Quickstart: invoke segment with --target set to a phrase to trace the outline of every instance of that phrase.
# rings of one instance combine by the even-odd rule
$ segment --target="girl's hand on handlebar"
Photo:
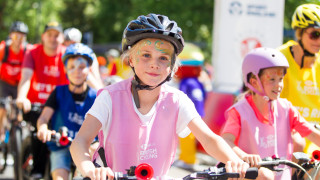
[[[38,130],[37,135],[38,139],[44,143],[51,140],[51,136],[57,133],[53,130],[54,131],[48,130],[47,125],[41,125]]]
[[[240,179],[243,179],[245,177],[246,171],[249,167],[249,164],[243,161],[228,161],[225,167],[226,168],[226,172],[231,173],[239,173],[240,175]]]
[[[259,166],[259,162],[261,162],[262,161],[260,156],[256,154],[246,154],[246,155],[242,157],[242,160],[246,162],[251,166],[249,167],[257,167]]]
[[[94,168],[94,170],[90,170],[86,172],[85,172],[84,176],[87,177],[88,177],[92,180],[104,180],[108,179],[109,180],[113,180],[114,178],[114,174],[112,170],[108,167],[101,167],[97,168]]]

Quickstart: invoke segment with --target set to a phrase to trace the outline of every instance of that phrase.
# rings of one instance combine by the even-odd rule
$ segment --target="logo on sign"
[[[237,1],[234,1],[230,3],[229,9],[229,13],[233,15],[240,15],[245,14],[249,16],[269,17],[273,17],[276,15],[275,12],[269,10],[267,5],[261,4],[247,4],[244,8],[241,3]]]
[[[240,2],[236,1],[232,2],[231,2],[229,9],[229,12],[230,14],[241,15],[243,11],[242,8],[242,4]]]
[[[243,57],[251,50],[255,48],[262,47],[262,46],[258,39],[256,38],[248,38],[244,39],[241,43],[241,56]]]

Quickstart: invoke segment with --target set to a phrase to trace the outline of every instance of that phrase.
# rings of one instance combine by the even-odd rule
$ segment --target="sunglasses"
[[[309,34],[309,38],[312,40],[316,40],[320,38],[320,32],[318,31],[313,31],[310,33],[306,33]]]

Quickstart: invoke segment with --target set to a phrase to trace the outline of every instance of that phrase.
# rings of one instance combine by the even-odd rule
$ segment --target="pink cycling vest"
[[[280,98],[274,102],[274,122],[272,125],[263,123],[258,120],[256,116],[254,111],[246,99],[243,99],[236,104],[234,106],[240,115],[241,119],[241,130],[239,138],[238,145],[242,150],[249,154],[259,154],[261,158],[270,157],[274,155],[278,155],[281,159],[291,160],[293,147],[292,146],[292,142],[290,125],[289,114],[289,104],[287,100]],[[276,179],[291,179],[291,174],[289,168],[282,173],[278,173]]]
[[[112,120],[109,133],[107,135],[100,131],[99,134],[99,138],[100,146],[104,147],[108,166],[115,172],[121,172],[126,173],[125,169],[129,169],[132,166],[136,166],[142,163],[148,163],[154,168],[154,177],[166,175],[174,159],[178,140],[176,132],[176,124],[178,116],[179,94],[175,89],[166,85],[162,85],[155,113],[148,124],[142,124],[139,117],[135,112],[132,100],[131,89],[131,78],[114,85],[109,86],[103,89],[109,91],[112,101]],[[96,151],[94,158],[98,156]]]

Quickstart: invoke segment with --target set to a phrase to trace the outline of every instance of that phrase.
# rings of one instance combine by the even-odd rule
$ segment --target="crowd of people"
[[[206,93],[211,90],[208,75],[204,68],[204,57],[200,48],[193,44],[184,42],[182,30],[175,21],[164,15],[154,14],[142,15],[129,22],[123,33],[121,51],[112,48],[102,56],[97,56],[91,48],[81,42],[83,34],[75,27],[64,29],[57,21],[47,23],[41,36],[41,44],[27,44],[28,25],[18,21],[12,23],[8,38],[0,43],[0,98],[11,96],[16,101],[17,106],[24,110],[23,119],[35,127],[36,137],[32,138],[33,167],[32,178],[41,179],[44,175],[46,162],[50,162],[52,179],[68,179],[72,160],[83,176],[93,179],[114,178],[114,172],[123,172],[131,166],[146,162],[154,168],[154,178],[166,178],[170,167],[174,165],[191,170],[195,170],[196,158],[196,140],[202,145],[208,154],[224,164],[227,172],[239,172],[242,179],[248,167],[258,167],[263,158],[275,155],[282,159],[292,160],[292,152],[302,151],[309,153],[320,147],[320,133],[312,124],[320,122],[320,60],[319,56],[320,44],[320,5],[304,4],[296,8],[292,20],[292,27],[296,33],[296,41],[291,40],[278,48],[262,47],[251,50],[244,58],[242,65],[243,81],[248,90],[226,111],[225,124],[220,135],[214,133],[203,120]],[[60,147],[50,142],[51,136],[57,132],[63,125],[69,129],[69,136],[74,139],[72,146]],[[290,169],[277,173],[265,168],[259,168],[258,179],[291,179]],[[4,141],[4,134],[7,122],[5,109],[0,105],[0,141]],[[42,112],[32,111],[33,104],[42,104]],[[179,144],[181,152],[178,161],[174,162],[177,148]]]

